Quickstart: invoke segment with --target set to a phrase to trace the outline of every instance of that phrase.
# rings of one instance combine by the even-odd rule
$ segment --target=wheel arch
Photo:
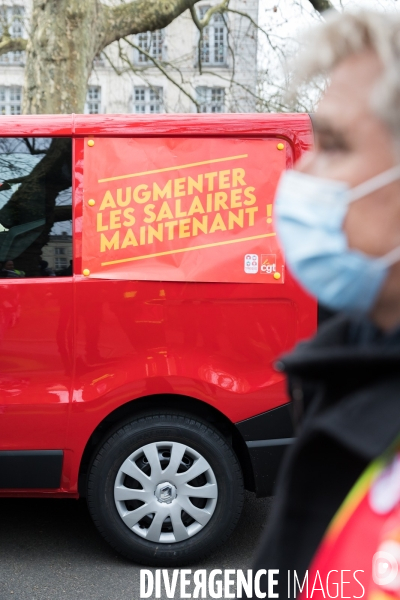
[[[130,401],[120,406],[107,415],[96,427],[86,444],[80,463],[78,490],[81,497],[86,496],[86,483],[87,475],[92,459],[107,437],[129,420],[152,414],[156,411],[164,411],[173,412],[199,418],[215,427],[226,439],[232,447],[239,461],[242,471],[246,490],[254,491],[255,487],[253,469],[248,448],[242,436],[235,425],[224,414],[214,407],[202,401],[189,396],[173,394],[158,394],[144,397]]]

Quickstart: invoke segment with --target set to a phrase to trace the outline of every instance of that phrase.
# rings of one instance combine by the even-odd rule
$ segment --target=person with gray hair
[[[321,326],[315,338],[303,343],[277,363],[277,369],[286,374],[298,436],[287,454],[279,477],[273,508],[259,546],[253,569],[279,569],[278,585],[273,591],[281,598],[292,598],[306,582],[311,596],[303,588],[302,597],[336,597],[324,585],[344,570],[353,583],[344,582],[340,597],[400,598],[400,164],[400,19],[396,15],[363,11],[356,13],[331,14],[309,37],[308,46],[296,65],[294,83],[296,89],[315,78],[325,78],[328,82],[313,119],[315,146],[296,166],[283,174],[276,193],[275,206],[276,227],[292,274],[333,316]],[[390,547],[386,565],[378,562]],[[314,580],[314,574],[325,574],[328,579]],[[260,588],[267,593],[267,577]]]

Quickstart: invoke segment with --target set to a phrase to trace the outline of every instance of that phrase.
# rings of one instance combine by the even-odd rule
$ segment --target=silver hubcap
[[[213,514],[218,500],[218,487],[214,473],[208,462],[196,451],[188,446],[175,442],[158,442],[143,446],[126,459],[120,468],[115,480],[114,497],[117,510],[125,525],[133,532],[150,541],[161,543],[181,542],[196,534],[206,526]]]

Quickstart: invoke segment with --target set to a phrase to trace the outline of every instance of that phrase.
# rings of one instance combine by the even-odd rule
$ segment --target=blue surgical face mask
[[[275,211],[277,232],[286,255],[288,266],[301,284],[324,305],[334,310],[352,311],[356,310],[367,313],[372,309],[387,276],[389,267],[400,259],[400,247],[396,248],[387,255],[377,258],[349,248],[343,228],[343,224],[349,204],[387,185],[400,178],[400,164],[352,189],[345,183],[315,177],[291,170],[284,173],[280,180],[275,199]]]

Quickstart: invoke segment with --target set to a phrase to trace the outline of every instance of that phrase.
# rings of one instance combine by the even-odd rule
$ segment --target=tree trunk
[[[194,5],[198,0],[135,0],[131,2],[124,2],[112,8],[96,0],[33,0],[31,24],[31,34],[27,44],[25,74],[25,89],[23,105],[23,114],[49,114],[83,112],[86,96],[87,83],[95,56],[111,43],[128,35],[164,28],[186,10]]]
[[[25,74],[25,90],[23,104],[23,114],[47,114],[83,112],[86,96],[87,83],[97,49],[97,28],[99,3],[95,0],[33,0],[31,23],[31,34],[27,44]]]

